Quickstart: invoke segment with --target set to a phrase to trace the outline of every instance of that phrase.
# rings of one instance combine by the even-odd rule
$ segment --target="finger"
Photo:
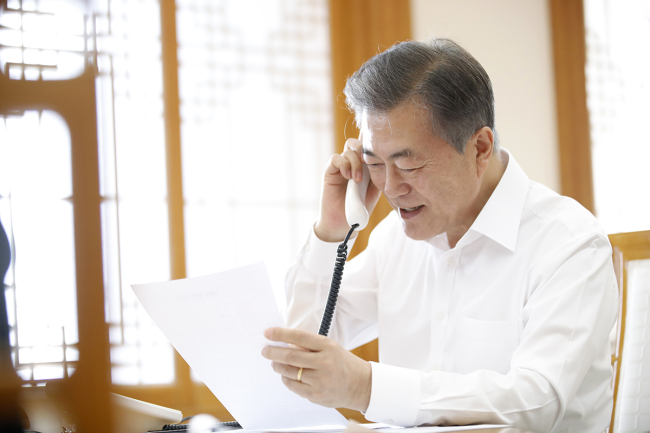
[[[352,176],[351,165],[349,160],[343,156],[339,154],[334,154],[330,159],[330,161],[326,169],[326,174],[334,174],[339,173],[346,179],[350,179]]]
[[[311,390],[311,386],[307,384],[290,379],[286,377],[282,376],[282,381],[287,388],[298,395],[304,398],[308,398],[310,394]]]
[[[272,367],[274,371],[289,379],[305,383],[310,383],[306,379],[307,372],[311,370],[303,367],[302,373],[300,374],[300,368],[294,366],[281,363],[277,362],[273,362]],[[300,380],[298,380],[299,373],[300,375]]]
[[[350,138],[346,140],[344,147],[344,151],[347,150],[351,150],[355,152],[359,152],[361,150],[362,146],[361,135],[360,138]]]
[[[362,167],[362,162],[360,158],[358,153],[352,150],[345,150],[342,155],[350,162],[352,176],[356,182],[361,182],[363,174]]]
[[[344,151],[346,150],[350,150],[356,153],[361,161],[363,154],[363,136],[361,132],[358,138],[351,138],[347,139],[344,147]]]
[[[272,361],[290,365],[298,368],[303,367],[314,368],[316,365],[316,361],[314,352],[309,352],[301,350],[271,346],[268,346],[263,349],[262,354],[264,357]]]
[[[305,351],[308,351],[308,349],[303,348],[294,344],[288,344],[288,347],[293,349]]]
[[[355,153],[359,161],[358,169],[357,171],[357,167],[353,163],[352,167],[354,178],[356,182],[361,182],[363,175],[361,167],[363,163],[363,151],[362,134],[361,132],[358,139],[351,138],[346,140],[345,149],[351,151]]]
[[[271,341],[280,341],[295,345],[313,351],[322,351],[329,343],[330,339],[324,336],[303,330],[299,329],[276,327],[265,329],[264,336]]]

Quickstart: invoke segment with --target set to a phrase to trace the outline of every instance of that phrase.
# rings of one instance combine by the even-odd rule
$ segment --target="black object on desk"
[[[171,424],[163,426],[162,430],[149,431],[148,433],[168,433],[173,432],[180,433],[188,431],[189,425],[187,424]],[[219,422],[211,431],[217,432],[242,429],[241,425],[236,421]]]

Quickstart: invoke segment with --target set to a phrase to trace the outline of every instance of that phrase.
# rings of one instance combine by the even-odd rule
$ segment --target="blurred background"
[[[316,217],[322,171],[331,154],[341,149],[346,138],[358,135],[341,93],[346,79],[366,60],[401,40],[448,37],[458,42],[481,62],[492,79],[496,102],[496,123],[502,146],[511,151],[530,178],[581,202],[598,217],[608,233],[650,229],[649,173],[650,139],[645,130],[650,114],[650,0],[148,0],[8,0],[0,3],[0,217],[11,247],[11,261],[4,283],[9,339],[2,391],[5,398],[21,388],[38,388],[53,380],[69,381],[72,404],[86,409],[79,425],[108,416],[107,390],[180,410],[185,414],[210,413],[224,420],[233,419],[172,348],[138,304],[129,285],[203,275],[262,260],[266,262],[277,297],[281,297],[284,272],[299,251]],[[376,356],[376,342],[356,351],[369,360]],[[371,218],[374,225],[389,211],[384,202]],[[352,254],[365,248],[366,230]],[[92,398],[83,392],[92,383]]]

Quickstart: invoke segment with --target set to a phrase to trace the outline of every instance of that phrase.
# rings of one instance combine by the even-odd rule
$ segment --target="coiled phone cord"
[[[337,300],[343,273],[344,267],[347,257],[348,249],[347,244],[351,235],[360,224],[353,224],[344,241],[337,247],[337,255],[329,293],[326,305],[324,311],[322,321],[320,326],[319,335],[327,336],[330,328]]]

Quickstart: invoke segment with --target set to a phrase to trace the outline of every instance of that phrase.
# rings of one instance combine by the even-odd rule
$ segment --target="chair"
[[[613,386],[614,394],[614,404],[609,432],[645,431],[650,430],[650,407],[644,407],[640,400],[650,398],[650,315],[650,231],[613,234],[609,236],[613,251],[613,259],[619,290],[619,319],[617,323],[616,342],[612,358],[612,364],[615,374]]]

